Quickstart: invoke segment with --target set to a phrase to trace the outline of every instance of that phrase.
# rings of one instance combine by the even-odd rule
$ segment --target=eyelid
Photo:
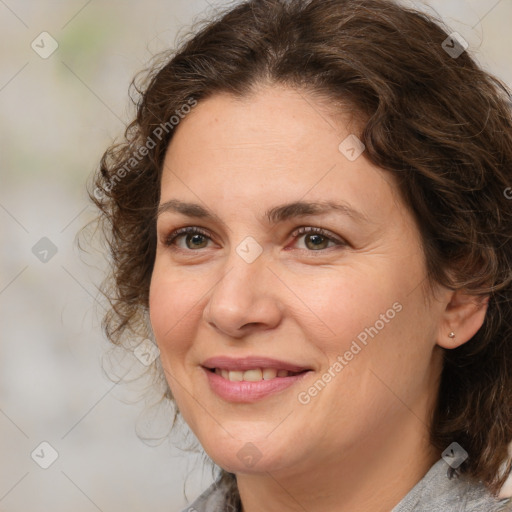
[[[176,238],[182,235],[187,234],[200,234],[212,240],[211,234],[206,230],[202,228],[195,226],[186,226],[172,231],[170,234],[164,237],[164,241],[165,245],[171,246]]]
[[[308,234],[310,233],[314,234],[318,234],[336,243],[337,245],[344,246],[349,245],[346,241],[332,232],[323,228],[316,227],[312,226],[303,226],[293,231],[291,235],[295,238],[300,235]],[[310,252],[323,252],[321,251],[307,251]]]
[[[200,234],[213,241],[211,234],[208,230],[195,226],[186,226],[172,231],[169,235],[165,236],[163,241],[165,245],[173,249],[171,250],[190,252],[200,252],[199,250],[187,249],[183,249],[175,246],[174,241],[180,236],[188,234]],[[292,231],[291,236],[295,239],[307,234],[318,234],[326,238],[330,241],[334,242],[336,246],[347,246],[350,244],[344,239],[332,232],[323,228],[312,226],[302,226]],[[328,248],[315,251],[316,250],[298,249],[298,250],[310,253],[320,253],[325,252]]]

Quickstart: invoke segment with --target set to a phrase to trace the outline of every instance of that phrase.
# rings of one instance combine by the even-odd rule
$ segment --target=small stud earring
[[[455,336],[455,334],[452,330],[448,335],[448,337],[453,339]]]

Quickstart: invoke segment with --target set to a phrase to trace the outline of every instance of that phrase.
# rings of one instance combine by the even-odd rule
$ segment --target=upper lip
[[[219,369],[238,371],[236,370],[247,370],[259,368],[274,368],[278,370],[285,370],[293,372],[299,372],[310,369],[310,368],[289,362],[261,356],[250,356],[242,358],[235,358],[227,356],[217,356],[206,359],[202,364],[203,367],[210,369],[220,368]]]

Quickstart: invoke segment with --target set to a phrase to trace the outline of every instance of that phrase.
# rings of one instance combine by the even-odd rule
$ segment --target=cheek
[[[374,264],[342,269],[335,277],[331,274],[315,279],[315,285],[308,287],[305,281],[297,280],[297,296],[307,298],[307,305],[317,318],[315,324],[302,324],[310,340],[315,340],[318,349],[324,354],[326,363],[330,367],[342,357],[342,370],[335,386],[342,385],[345,389],[366,388],[370,396],[374,385],[379,386],[371,370],[382,376],[390,385],[403,386],[402,379],[413,379],[415,366],[420,373],[428,362],[430,316],[419,288],[410,293],[408,276],[414,274],[413,269],[395,265],[391,267],[382,259],[373,259]]]
[[[174,314],[168,314],[175,311],[176,302],[176,293],[169,287],[155,267],[152,277],[149,293],[149,312],[151,323],[156,340],[160,345],[167,330],[171,328],[171,324]]]
[[[167,382],[181,413],[189,424],[193,424],[193,419],[188,417],[190,395],[188,391],[193,390],[190,369],[187,360],[195,338],[196,328],[200,319],[200,313],[197,303],[205,292],[200,283],[196,283],[189,279],[183,280],[176,271],[171,271],[155,265],[149,292],[149,315],[155,339],[160,351],[160,357]]]
[[[155,264],[149,294],[149,311],[152,328],[164,362],[169,360],[169,354],[173,354],[173,358],[180,356],[189,343],[191,334],[190,329],[195,314],[194,306],[201,295],[201,286],[189,280],[184,282],[175,272],[169,272]]]
[[[350,345],[351,340],[356,338],[367,327],[374,325],[376,321],[381,325],[380,315],[396,316],[393,305],[399,297],[398,291],[391,277],[379,271],[379,279],[377,287],[370,268],[344,268],[335,274],[331,273],[315,278],[313,287],[310,280],[296,280],[296,293],[303,300],[305,305],[316,316],[316,337],[320,336],[331,350],[345,350],[345,344]]]

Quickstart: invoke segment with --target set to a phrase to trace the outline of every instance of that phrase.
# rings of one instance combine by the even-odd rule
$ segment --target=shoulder
[[[495,496],[481,483],[476,483],[466,478],[462,475],[450,475],[450,466],[441,458],[402,500],[391,512],[512,512],[512,499],[500,499]]]

